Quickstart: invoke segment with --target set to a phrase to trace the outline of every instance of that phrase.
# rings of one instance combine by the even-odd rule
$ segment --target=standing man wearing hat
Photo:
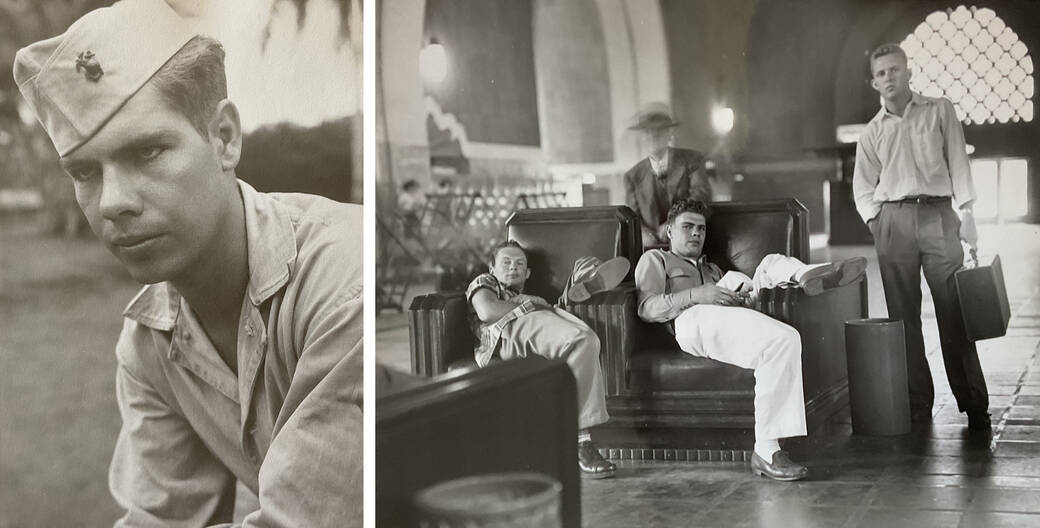
[[[707,202],[711,200],[711,188],[704,167],[705,157],[698,151],[673,147],[674,139],[674,128],[678,125],[664,109],[651,109],[641,113],[636,124],[629,129],[640,131],[650,154],[625,173],[626,204],[635,211],[640,218],[643,247],[667,245],[668,241],[665,232],[669,208],[676,199],[685,198]]]
[[[927,97],[911,91],[907,55],[897,44],[885,44],[872,51],[869,61],[873,88],[880,92],[882,107],[864,129],[858,141],[852,188],[858,210],[874,236],[889,315],[904,322],[911,417],[914,422],[931,422],[934,393],[933,381],[925,354],[921,317],[922,294],[920,280],[922,270],[932,295],[946,373],[959,410],[967,414],[969,430],[987,432],[991,430],[988,391],[975,344],[966,335],[953,275],[963,266],[962,240],[974,249],[978,241],[972,211],[975,193],[963,132],[952,103],[948,99]]]
[[[109,483],[114,499],[127,511],[115,526],[203,526],[234,521],[236,480],[256,494],[259,508],[240,519],[242,526],[293,527],[353,527],[362,525],[362,315],[361,208],[305,194],[261,194],[235,176],[243,141],[237,109],[227,98],[223,48],[217,41],[200,35],[162,0],[128,0],[86,14],[62,35],[30,45],[16,54],[14,77],[21,92],[50,137],[75,188],[77,200],[96,235],[144,287],[126,309],[117,346],[116,395],[123,422],[110,466]]]

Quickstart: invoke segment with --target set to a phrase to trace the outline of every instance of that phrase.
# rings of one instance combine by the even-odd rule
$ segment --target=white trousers
[[[801,343],[799,333],[792,327],[754,310],[740,307],[727,307],[712,305],[694,305],[681,313],[675,320],[676,340],[682,350],[695,356],[705,357],[755,371],[755,433],[757,441],[806,435],[801,362]]]
[[[561,309],[554,307],[535,311],[519,317],[510,323],[503,329],[499,350],[500,357],[505,360],[536,355],[551,359],[564,359],[569,365],[576,380],[579,418],[578,426],[582,429],[604,423],[610,418],[606,410],[604,385],[600,362],[600,342],[594,331],[579,318]]]

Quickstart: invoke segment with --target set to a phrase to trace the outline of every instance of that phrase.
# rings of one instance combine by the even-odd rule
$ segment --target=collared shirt
[[[883,106],[863,130],[858,142],[853,181],[853,191],[858,212],[867,222],[880,212],[882,202],[917,196],[952,196],[957,206],[963,206],[976,198],[962,127],[952,103],[944,98],[933,98],[914,93],[901,118],[890,112]]]
[[[652,154],[648,156],[652,171],[659,177],[666,176],[669,168],[669,165],[671,148],[667,148],[664,155],[659,161]]]
[[[240,314],[237,350],[238,375],[224,363],[185,300],[167,283],[145,286],[124,312],[124,326],[117,345],[116,390],[123,422],[111,464],[109,482],[114,498],[128,512],[115,526],[199,526],[229,521],[236,478],[258,495],[260,509],[245,517],[241,526],[316,527],[362,526],[363,485],[362,412],[363,363],[362,226],[361,208],[303,194],[263,194],[238,181],[245,210],[249,279]]]
[[[503,327],[508,323],[523,315],[539,308],[535,303],[528,300],[534,296],[525,295],[503,284],[491,273],[484,273],[475,278],[467,287],[466,294],[469,321],[471,329],[478,338],[478,343],[474,351],[475,360],[480,367],[487,366],[498,349]],[[517,307],[493,323],[484,323],[478,316],[472,303],[472,296],[483,287],[495,294],[497,300],[504,301],[513,301],[518,303]]]
[[[714,284],[721,280],[723,274],[721,269],[702,255],[699,259],[692,260],[661,249],[651,249],[643,254],[637,264],[635,272],[635,280],[638,293],[638,303],[637,312],[640,318],[649,322],[667,322],[673,320],[684,310],[694,304],[692,297],[692,289],[705,284]]]

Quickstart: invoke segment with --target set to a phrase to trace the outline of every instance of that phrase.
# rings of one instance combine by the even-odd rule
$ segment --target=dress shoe
[[[782,450],[779,450],[772,454],[772,463],[767,462],[756,453],[753,454],[751,465],[751,473],[781,481],[791,481],[803,479],[808,475],[808,471],[807,467],[797,464],[791,461],[787,452]]]
[[[818,295],[824,291],[856,282],[864,276],[867,264],[866,257],[855,257],[828,265],[821,265],[810,269],[800,276],[798,281],[805,294],[811,296]]]
[[[576,278],[567,293],[567,298],[573,302],[583,302],[587,300],[593,295],[600,292],[609,290],[620,284],[630,269],[630,261],[624,257],[615,257],[599,264],[592,270],[580,278]]]
[[[992,430],[990,415],[987,411],[970,411],[966,414],[968,415],[968,428],[970,431],[983,432],[988,432]]]
[[[617,467],[612,463],[602,457],[591,441],[584,441],[579,444],[578,453],[578,461],[582,478],[599,479],[613,477]]]

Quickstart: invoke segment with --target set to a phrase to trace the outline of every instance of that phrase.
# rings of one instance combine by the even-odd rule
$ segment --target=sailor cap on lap
[[[50,137],[59,155],[65,156],[88,141],[172,56],[197,34],[188,20],[183,18],[161,0],[124,0],[110,7],[92,11],[77,21],[61,35],[32,44],[18,51],[15,59],[14,76],[20,91]]]

